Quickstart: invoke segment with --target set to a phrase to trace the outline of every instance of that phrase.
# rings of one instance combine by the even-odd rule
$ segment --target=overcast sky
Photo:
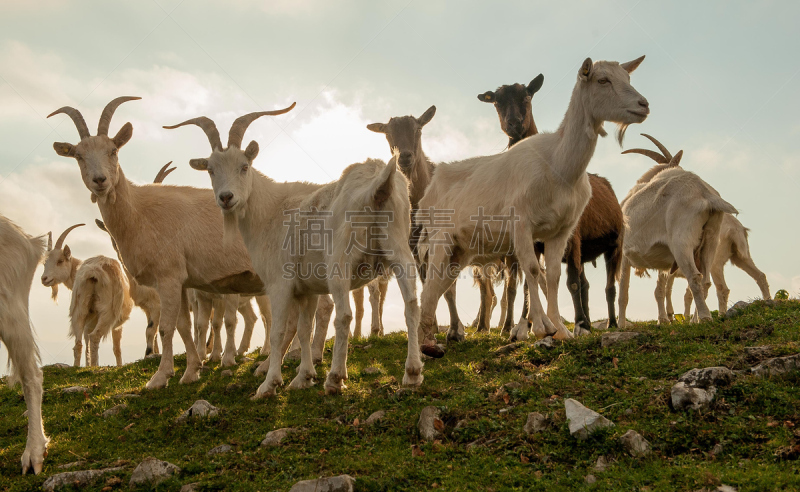
[[[76,161],[55,155],[53,141],[78,142],[77,130],[67,116],[44,117],[65,104],[81,109],[93,134],[101,109],[114,97],[133,94],[144,99],[120,106],[111,125],[112,135],[127,120],[135,126],[132,140],[119,153],[127,178],[148,183],[163,164],[172,159],[179,169],[167,178],[169,183],[210,187],[209,177],[188,167],[189,158],[208,156],[209,145],[201,130],[168,131],[160,127],[203,114],[215,120],[224,135],[235,117],[248,112],[278,108],[297,100],[297,108],[286,115],[253,123],[245,138],[261,144],[255,166],[276,180],[326,182],[337,178],[344,167],[369,157],[389,158],[386,138],[365,129],[366,124],[408,114],[418,116],[434,103],[438,111],[423,133],[423,149],[436,162],[501,152],[507,142],[492,106],[478,101],[475,95],[507,83],[526,83],[542,72],[546,81],[532,102],[539,131],[555,130],[564,114],[579,66],[585,58],[625,61],[644,55],[648,56],[632,77],[632,84],[650,101],[651,115],[644,124],[629,128],[625,148],[648,144],[638,133],[651,133],[674,152],[685,150],[682,167],[696,172],[740,210],[739,218],[750,230],[750,246],[757,265],[767,273],[772,292],[783,287],[796,296],[800,290],[800,260],[795,252],[800,234],[790,215],[796,209],[800,142],[797,22],[800,6],[797,2],[652,2],[647,0],[598,2],[466,1],[274,1],[232,0],[225,2],[167,0],[132,2],[33,0],[22,2],[0,1],[0,210],[34,236],[52,230],[55,235],[76,222],[92,223],[100,215],[81,180]],[[31,312],[45,363],[72,361],[71,341],[67,339],[69,292],[62,288],[58,306],[39,282],[40,266],[31,293]],[[609,178],[620,200],[652,162],[641,156],[623,156],[612,137],[600,141],[588,170]],[[106,235],[91,225],[72,232],[68,242],[76,258],[114,254]],[[629,318],[655,319],[654,279],[633,279]],[[123,334],[123,358],[129,362],[144,354],[144,316],[136,309]],[[589,268],[592,319],[606,318],[603,263]],[[726,270],[732,302],[760,295],[755,283],[731,265]],[[384,319],[388,330],[404,329],[400,292],[392,282]],[[465,278],[458,289],[462,320],[470,322],[477,312],[477,292]],[[559,301],[563,316],[572,320],[572,303],[563,285]],[[101,346],[101,364],[113,363],[109,341]],[[681,307],[685,281],[677,281],[674,300]],[[263,331],[258,327],[253,345],[263,343]],[[447,320],[445,302],[441,302],[439,319]],[[176,335],[176,350],[184,350]],[[711,308],[717,307],[712,288]]]

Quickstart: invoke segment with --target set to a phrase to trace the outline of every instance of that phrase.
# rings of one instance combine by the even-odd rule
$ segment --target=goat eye
[[[210,170],[209,168],[208,172],[209,176],[212,176],[213,178],[214,174],[213,170]]]
[[[601,78],[603,79],[599,79],[598,82],[600,84],[605,84],[609,83],[609,80],[605,78]]]
[[[249,168],[248,165],[243,165],[241,168],[241,173],[245,173],[247,172]]]
[[[59,266],[64,262],[62,260],[58,260],[57,263],[58,267]]]
[[[117,149],[112,149],[111,154],[111,156],[116,156],[117,154]]]

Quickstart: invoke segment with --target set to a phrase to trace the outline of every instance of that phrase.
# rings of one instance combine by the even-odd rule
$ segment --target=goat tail
[[[88,277],[76,283],[73,289],[70,306],[70,329],[69,336],[73,338],[80,338],[84,332],[83,328],[90,313],[92,306],[92,301],[95,296],[97,289],[97,278],[93,277]]]
[[[738,214],[738,210],[732,205],[717,195],[712,195],[707,197],[706,197],[709,207],[710,211],[715,212],[721,212],[733,214]]]
[[[623,253],[624,233],[625,229],[623,226],[619,231],[615,246],[611,253],[607,262],[607,266],[613,273],[615,279],[618,283],[621,278],[622,257]]]
[[[400,152],[396,146],[393,150],[393,159],[381,171],[373,182],[371,197],[377,206],[380,206],[386,202],[391,196],[393,192],[393,180],[397,167],[396,162]]]

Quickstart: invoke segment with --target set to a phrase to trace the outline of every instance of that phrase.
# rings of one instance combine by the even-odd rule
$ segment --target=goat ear
[[[538,76],[533,79],[527,87],[527,92],[529,96],[533,96],[537,92],[539,91],[543,84],[544,78],[543,74],[539,74]]]
[[[643,56],[628,62],[619,65],[629,73],[632,73],[641,63],[644,59],[645,57],[643,54]]]
[[[579,78],[584,81],[589,79],[593,68],[593,63],[591,58],[586,58],[581,67],[579,71]]]
[[[248,145],[244,153],[248,160],[252,162],[255,159],[259,152],[259,146],[257,142],[253,140]]]
[[[132,136],[133,128],[131,123],[127,122],[118,132],[113,139],[112,139],[117,148],[121,148],[123,146],[129,141]]]
[[[679,166],[681,159],[682,159],[683,151],[681,150],[671,159],[668,165],[668,167],[675,167]]]
[[[190,159],[189,163],[192,168],[196,170],[202,171],[206,171],[208,168],[208,159],[204,158],[200,158],[196,159]]]
[[[105,232],[108,232],[103,221],[98,219],[95,219],[95,224],[96,222],[97,227]]]
[[[417,117],[417,122],[422,126],[426,125],[432,119],[436,112],[436,108],[434,104],[427,110],[418,118]]]
[[[367,129],[374,132],[379,133],[386,133],[385,130],[385,124],[381,123],[372,123],[367,125]]]
[[[63,254],[65,259],[68,260],[71,258],[71,251],[68,245],[65,245],[62,250]]]
[[[488,91],[486,92],[477,96],[477,97],[480,101],[490,103],[494,103],[496,100],[495,95],[493,91]]]
[[[68,157],[74,157],[74,145],[64,142],[54,142],[53,147],[56,153],[61,156]]]

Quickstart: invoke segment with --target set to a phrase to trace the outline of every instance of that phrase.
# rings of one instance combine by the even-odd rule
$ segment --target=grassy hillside
[[[253,362],[244,361],[227,378],[213,365],[196,384],[181,386],[176,375],[167,390],[145,391],[143,385],[157,368],[157,360],[140,361],[120,368],[74,369],[45,368],[44,419],[51,444],[43,475],[21,477],[18,460],[24,448],[25,408],[20,388],[0,387],[0,491],[40,490],[46,476],[63,471],[57,465],[83,460],[82,469],[125,465],[122,482],[101,480],[87,490],[127,489],[131,471],[144,458],[151,455],[182,467],[181,475],[161,484],[157,490],[177,490],[181,484],[200,482],[205,490],[286,490],[298,480],[347,473],[357,478],[357,490],[642,490],[695,490],[727,483],[742,490],[800,490],[798,461],[781,461],[779,449],[800,444],[800,373],[770,380],[741,375],[730,387],[720,389],[711,410],[678,414],[669,407],[670,388],[685,370],[720,365],[745,370],[759,361],[745,354],[744,347],[771,344],[775,356],[800,353],[800,301],[783,301],[770,305],[755,303],[737,318],[705,324],[659,327],[652,323],[636,324],[633,329],[647,335],[627,344],[601,349],[599,333],[548,349],[534,348],[531,343],[508,355],[496,356],[491,353],[507,342],[496,331],[488,335],[471,334],[466,342],[451,347],[443,359],[426,361],[424,386],[414,391],[399,391],[405,355],[405,336],[397,333],[382,339],[354,340],[350,347],[348,388],[339,398],[321,395],[321,386],[298,392],[281,391],[277,399],[250,401],[261,379],[252,376]],[[574,398],[617,424],[581,442],[570,436],[564,414],[564,398]],[[422,443],[416,427],[420,410],[429,404],[440,408],[445,427],[442,441]],[[634,428],[652,444],[654,454],[641,460],[627,456],[617,437]],[[197,399],[205,399],[222,409],[217,417],[177,423],[175,419]],[[536,411],[549,415],[555,423],[549,430],[529,437],[522,429],[528,413]],[[259,446],[267,431],[283,427],[299,428],[277,448]],[[105,419],[100,414],[122,401],[114,395],[139,393],[119,415]],[[381,422],[367,427],[363,421],[377,409],[388,412]],[[88,394],[61,394],[62,389],[75,384],[90,387]],[[207,451],[223,443],[233,446],[233,452],[209,457]],[[601,454],[613,463],[603,473],[592,469]],[[293,375],[297,362],[286,362],[283,373],[287,385]],[[327,344],[326,361],[318,370],[321,379],[329,366],[331,343]],[[381,374],[366,375],[363,368],[380,367]],[[182,373],[186,359],[177,357],[177,375]],[[586,482],[589,473],[597,477],[594,485]]]

